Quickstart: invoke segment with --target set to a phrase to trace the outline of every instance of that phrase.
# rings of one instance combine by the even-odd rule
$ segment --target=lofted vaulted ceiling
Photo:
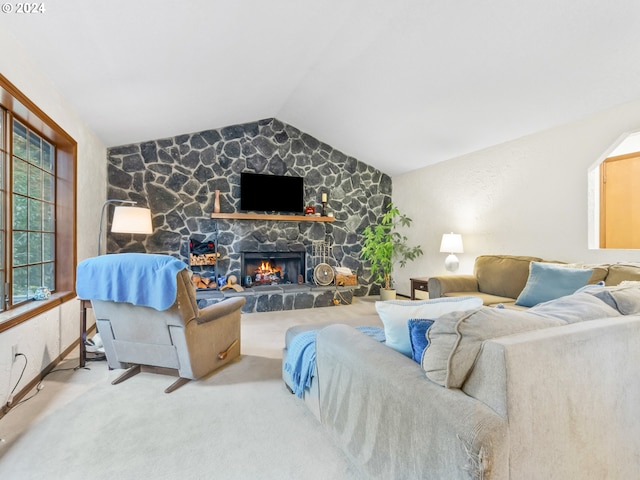
[[[0,28],[8,29],[24,50],[108,147],[276,117],[393,176],[568,122],[640,98],[640,3],[636,0],[380,0],[235,0],[55,0],[42,2],[45,13],[0,13]]]

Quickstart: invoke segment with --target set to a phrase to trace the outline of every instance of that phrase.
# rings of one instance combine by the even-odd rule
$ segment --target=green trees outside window
[[[52,144],[20,122],[14,119],[12,128],[11,187],[12,211],[12,266],[11,279],[12,305],[32,298],[36,287],[44,286],[55,291],[55,150]]]

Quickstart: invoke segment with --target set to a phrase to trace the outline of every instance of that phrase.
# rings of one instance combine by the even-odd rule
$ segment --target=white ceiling
[[[409,0],[52,0],[43,2],[46,13],[0,14],[0,28],[7,28],[108,147],[276,117],[393,176],[564,123],[640,98],[640,2],[636,0]]]

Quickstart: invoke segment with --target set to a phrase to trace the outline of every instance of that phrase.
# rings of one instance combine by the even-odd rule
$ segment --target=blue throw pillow
[[[516,305],[528,307],[532,307],[537,304],[572,294],[577,290],[586,285],[591,277],[593,270],[589,269],[571,268],[563,266],[559,264],[536,262],[531,262],[529,276],[525,287],[516,300]]]
[[[422,318],[435,319],[445,314],[456,311],[463,311],[482,307],[482,298],[475,296],[465,296],[463,297],[444,297],[427,300],[415,301],[405,300],[375,301],[375,308],[384,326],[384,331],[386,339],[386,345],[407,356],[412,358],[412,350],[407,323],[410,318]]]
[[[412,351],[412,357],[414,361],[421,363],[423,353],[428,344],[428,340],[426,336],[427,331],[434,322],[433,320],[419,319],[410,319],[408,322],[409,333]]]

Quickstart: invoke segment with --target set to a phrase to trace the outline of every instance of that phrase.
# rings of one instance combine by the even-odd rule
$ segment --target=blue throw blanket
[[[302,332],[294,337],[287,348],[287,357],[283,367],[284,371],[290,375],[293,390],[297,397],[302,398],[304,391],[310,387],[312,382],[316,356],[315,342],[318,330],[309,330],[311,331]],[[354,327],[364,333],[381,342],[385,342],[384,328],[369,326]]]
[[[77,265],[76,292],[80,298],[88,300],[100,300],[129,303],[153,308],[160,311],[165,310],[172,306],[175,301],[177,293],[177,286],[176,277],[179,271],[188,267],[185,263],[169,255],[134,253],[122,253],[105,255],[87,259]]]

